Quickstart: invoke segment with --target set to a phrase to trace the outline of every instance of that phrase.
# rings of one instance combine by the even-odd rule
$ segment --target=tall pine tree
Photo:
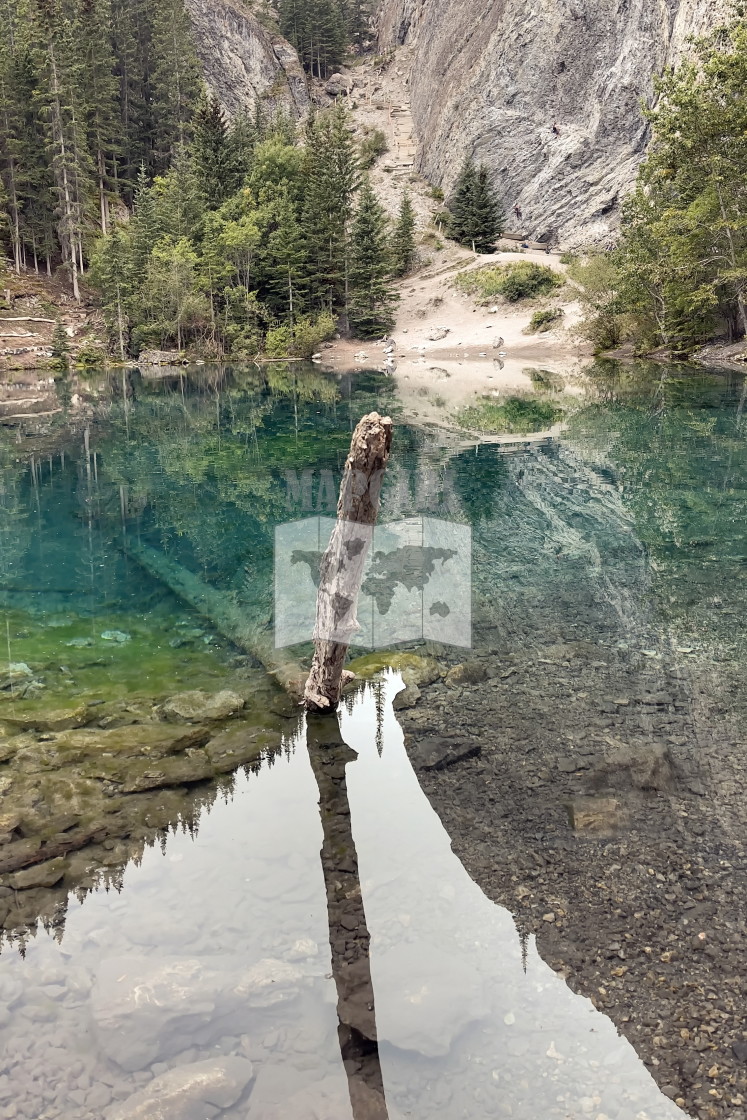
[[[359,175],[354,138],[344,107],[339,103],[329,112],[313,119],[307,128],[307,183],[303,222],[307,240],[311,297],[315,309],[333,311],[345,305],[348,279],[347,245],[354,194],[359,182]]]
[[[415,251],[415,215],[409,193],[405,191],[401,204],[397,222],[395,227],[392,247],[393,271],[396,276],[405,276],[410,270],[413,263]]]
[[[491,184],[487,168],[482,164],[478,169],[471,157],[466,157],[455,186],[449,206],[451,215],[449,231],[454,240],[479,252],[486,253],[494,251],[495,243],[502,233],[505,225],[505,218],[497,193]]]
[[[387,216],[367,177],[361,189],[351,235],[349,318],[350,327],[354,334],[363,338],[374,338],[388,333],[394,322],[393,310],[396,300],[391,288],[392,264],[389,249],[389,234]]]

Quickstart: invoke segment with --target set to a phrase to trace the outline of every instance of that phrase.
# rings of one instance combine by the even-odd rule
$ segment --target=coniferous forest
[[[310,354],[323,339],[354,321],[366,336],[385,333],[392,324],[390,281],[398,266],[398,251],[385,214],[369,187],[362,189],[358,145],[342,104],[311,116],[302,127],[284,115],[269,116],[259,108],[231,120],[204,88],[183,0],[4,0],[0,12],[0,223],[0,234],[15,271],[33,269],[62,277],[77,300],[83,283],[94,288],[102,301],[112,353],[123,360],[151,346],[187,348],[206,357]],[[323,53],[320,38],[305,59],[310,70],[327,71],[362,32],[364,5],[329,2],[340,18],[338,46]],[[314,4],[297,5],[308,15]],[[291,18],[284,3],[280,18]]]

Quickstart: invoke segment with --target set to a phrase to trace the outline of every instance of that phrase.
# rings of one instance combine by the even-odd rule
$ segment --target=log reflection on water
[[[388,1116],[377,1038],[374,994],[370,963],[370,939],[364,907],[346,783],[346,766],[358,756],[343,740],[337,718],[328,716],[309,716],[307,727],[308,752],[320,794],[320,813],[323,830],[321,857],[327,898],[332,968],[338,996],[338,1034],[341,1054],[346,1072],[354,1120],[387,1120]]]

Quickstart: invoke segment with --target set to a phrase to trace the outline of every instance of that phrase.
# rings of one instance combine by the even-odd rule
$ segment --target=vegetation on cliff
[[[360,51],[368,36],[371,5],[368,0],[278,0],[278,10],[282,34],[295,46],[306,70],[315,77],[326,78],[342,64],[349,45]]]
[[[676,357],[684,357],[718,333],[736,341],[747,333],[747,102],[743,94],[747,83],[747,15],[738,14],[729,25],[694,43],[692,57],[658,80],[658,106],[647,114],[653,127],[653,142],[635,188],[625,207],[619,248],[601,258],[577,264],[571,274],[586,290],[588,333],[600,350],[631,340],[641,352],[664,348]]]

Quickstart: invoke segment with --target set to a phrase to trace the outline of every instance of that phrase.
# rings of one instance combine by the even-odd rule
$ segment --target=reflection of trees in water
[[[25,491],[27,466],[17,461],[12,449],[3,441],[0,445],[0,603],[14,604],[7,597],[6,587],[15,580],[20,561],[28,549],[33,531],[30,522],[30,512]]]
[[[237,773],[250,774],[274,765],[279,751],[265,750],[255,762],[243,764],[230,774],[184,788],[162,788],[143,793],[128,794],[119,808],[109,813],[102,811],[97,821],[94,807],[88,806],[93,825],[88,829],[88,842],[71,850],[68,842],[74,833],[62,833],[45,838],[49,850],[45,863],[38,867],[40,883],[51,880],[53,884],[14,889],[12,876],[0,877],[0,949],[15,944],[23,954],[27,942],[36,935],[40,926],[61,942],[64,935],[70,896],[82,903],[91,892],[101,889],[121,891],[128,864],[139,866],[147,849],[159,846],[164,853],[170,835],[181,832],[196,836],[204,813],[210,810],[218,799],[229,800],[233,795]],[[32,865],[29,869],[32,880],[36,870]]]

